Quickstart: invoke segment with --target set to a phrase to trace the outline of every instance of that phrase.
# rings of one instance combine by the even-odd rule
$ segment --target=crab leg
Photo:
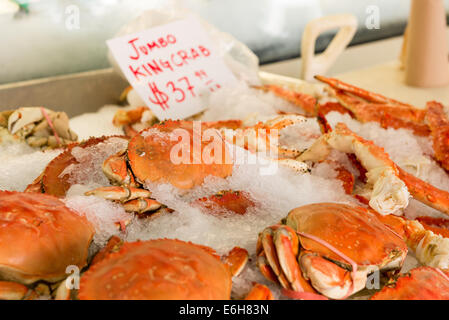
[[[343,123],[339,123],[332,132],[327,133],[318,139],[311,148],[305,151],[297,160],[304,161],[308,160],[315,161],[319,161],[326,158],[332,148],[347,153],[354,154],[366,170],[367,182],[371,187],[371,198],[369,201],[369,205],[378,212],[384,215],[397,213],[401,209],[407,207],[410,194],[419,201],[424,203],[429,206],[449,215],[449,192],[437,188],[417,178],[403,170],[392,161],[382,148],[376,146],[373,142],[365,140],[352,132]]]
[[[409,191],[415,199],[423,203],[448,215],[449,215],[449,192],[439,189],[420,179],[408,173],[401,168],[397,167],[399,172],[399,178],[406,184]]]
[[[222,258],[223,262],[229,266],[232,276],[237,276],[242,272],[248,261],[249,257],[248,251],[242,248],[238,247],[234,247],[227,255]]]
[[[395,233],[400,237],[403,238],[407,245],[415,254],[419,262],[427,266],[436,267],[445,269],[449,268],[449,238],[443,235],[434,233],[435,229],[430,228],[416,220],[408,220],[402,217],[392,215],[382,216],[375,213],[377,217]]]
[[[411,105],[403,103],[393,99],[387,98],[379,94],[373,93],[332,78],[327,78],[320,75],[315,78],[327,84],[333,89],[332,93],[342,106],[350,110],[357,120],[364,122],[374,121],[379,123],[382,127],[386,128],[391,127],[396,129],[401,128],[405,128],[412,129],[415,134],[423,136],[429,135],[429,128],[424,122],[426,111],[417,108]]]
[[[437,102],[433,101],[427,103],[426,123],[427,123],[431,131],[431,135],[433,140],[433,146],[435,157],[441,164],[444,169],[449,171],[449,120],[445,114],[443,105]]]
[[[367,178],[367,183],[371,189],[371,198],[369,202],[370,206],[378,212],[385,215],[386,214],[394,213],[404,208],[408,205],[409,192],[405,184],[399,177],[399,173],[397,167],[384,151],[383,149],[368,141],[356,135],[343,124],[339,123],[334,130],[322,136],[307,150],[296,159],[302,161],[321,161],[326,159],[332,149],[351,154],[355,154],[364,168],[368,170],[366,174]]]
[[[430,230],[436,234],[440,235],[444,237],[449,238],[449,220],[440,218],[435,218],[427,216],[422,216],[415,219],[420,222],[423,226],[425,229]]]
[[[103,198],[107,200],[118,201],[124,204],[124,208],[127,212],[131,212],[142,213],[155,211],[161,208],[162,206],[160,203],[153,199],[151,199],[151,192],[147,190],[139,188],[129,187],[109,186],[111,187],[102,187],[89,191],[85,193],[86,197],[91,195]]]
[[[316,75],[315,78],[316,79],[327,84],[333,88],[339,90],[347,92],[366,100],[370,102],[384,104],[390,104],[406,106],[410,108],[417,109],[412,106],[393,99],[388,98],[382,95],[371,92],[357,87],[334,78],[328,78],[320,75]]]
[[[273,240],[274,231],[273,228],[266,228],[259,236],[260,243],[259,250],[263,250],[266,263],[262,264],[263,268],[260,267],[262,273],[265,274],[263,269],[269,267],[270,273],[274,273],[277,280],[283,288],[290,289],[290,285],[281,267],[280,262],[276,253],[276,249]],[[292,266],[295,267],[299,270],[299,266]]]

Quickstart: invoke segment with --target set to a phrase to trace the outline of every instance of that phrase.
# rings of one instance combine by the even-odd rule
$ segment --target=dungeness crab
[[[330,203],[323,203],[309,205],[297,208],[291,211],[281,224],[266,228],[259,236],[257,251],[259,269],[268,280],[281,284],[286,295],[303,299],[314,299],[321,298],[316,292],[333,299],[343,299],[362,289],[365,285],[368,274],[376,270],[383,271],[399,270],[407,253],[407,246],[401,238],[379,220],[376,215],[363,208],[340,204]]]
[[[67,277],[66,269],[70,266],[76,266],[80,270],[87,265],[88,249],[94,233],[93,228],[85,218],[70,210],[59,200],[53,196],[31,193],[0,191],[0,299],[20,299],[36,297],[36,293],[30,289],[38,282],[55,283],[60,281]],[[34,289],[38,290],[39,285]]]
[[[247,252],[239,248],[233,250],[234,258],[227,257],[223,263],[220,258],[211,248],[178,240],[164,239],[153,240],[130,243],[123,243],[116,245],[114,251],[103,256],[101,260],[95,262],[81,278],[80,287],[78,298],[83,300],[88,299],[153,300],[188,300],[192,299],[203,300],[221,300],[230,299],[233,274],[242,270],[247,260]],[[251,292],[249,298],[273,298],[267,287],[258,284]]]
[[[303,299],[312,299],[321,298],[316,292],[333,299],[344,299],[364,288],[368,275],[374,271],[399,271],[409,248],[413,251],[421,264],[431,267],[449,269],[449,239],[425,229],[419,222],[392,215],[383,216],[370,209],[335,203],[319,203],[293,209],[280,224],[265,229],[259,236],[257,252],[259,268],[264,276],[274,282],[281,284],[287,296]]]

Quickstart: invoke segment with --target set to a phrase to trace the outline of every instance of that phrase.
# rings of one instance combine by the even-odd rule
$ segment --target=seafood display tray
[[[112,68],[98,70],[33,80],[8,84],[4,85],[0,85],[0,111],[22,107],[35,106],[44,106],[47,108],[66,112],[70,118],[87,112],[93,112],[105,105],[112,104],[119,104],[119,94],[128,86],[128,82],[117,74]],[[285,85],[292,88],[303,85],[305,81],[261,71],[259,73],[262,83],[275,83]]]
[[[29,106],[44,106],[50,109],[64,111],[71,117],[88,112],[92,112],[107,104],[118,104],[119,93],[128,85],[127,81],[122,78],[111,68],[74,74],[39,79],[3,85],[0,86],[0,111],[14,108]]]

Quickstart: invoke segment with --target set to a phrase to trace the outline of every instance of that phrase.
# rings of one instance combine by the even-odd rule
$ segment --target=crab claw
[[[254,285],[251,290],[245,298],[244,300],[274,300],[273,294],[272,293],[270,289],[264,285],[256,283]]]
[[[111,186],[109,187],[100,187],[85,193],[86,197],[91,195],[96,196],[103,198],[107,200],[113,200],[123,202],[140,198],[151,198],[151,192],[147,190],[143,189],[130,187]]]
[[[319,292],[325,296],[334,299],[342,299],[364,288],[367,280],[367,272],[356,272],[354,278],[352,278],[351,271],[347,270],[324,258],[315,254],[309,253],[303,253],[300,258],[301,269],[304,270],[305,275],[311,282],[313,286]]]
[[[131,200],[124,203],[123,207],[124,207],[125,211],[129,212],[133,212],[138,214],[151,213],[156,211],[160,209],[162,206],[159,202],[153,199],[143,198],[139,198],[137,199]]]
[[[91,195],[103,198],[107,200],[118,201],[123,203],[125,211],[130,212],[136,213],[140,214],[149,212],[153,212],[161,208],[162,206],[160,203],[153,199],[151,199],[151,192],[147,190],[139,188],[129,187],[109,186],[111,187],[102,187],[89,191],[84,194],[87,196],[91,196]]]
[[[248,261],[249,256],[248,251],[244,249],[239,247],[234,247],[227,255],[223,257],[223,262],[229,266],[232,276],[237,276],[242,272]]]
[[[266,259],[258,259],[259,268],[264,275],[269,274],[268,280],[271,280],[272,274],[276,275],[277,280],[283,288],[301,292],[316,292],[310,285],[303,276],[297,260],[299,249],[299,240],[294,230],[287,226],[278,225],[267,228],[259,235],[260,243],[260,249],[262,249]],[[259,252],[259,257],[262,257]]]

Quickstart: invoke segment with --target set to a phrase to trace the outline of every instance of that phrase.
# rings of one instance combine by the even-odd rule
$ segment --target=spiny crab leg
[[[383,149],[370,142],[356,135],[346,127],[344,123],[338,123],[334,130],[322,136],[307,150],[300,156],[296,159],[302,161],[321,161],[326,159],[332,149],[355,155],[367,171],[367,183],[371,189],[371,198],[369,202],[370,206],[378,212],[382,214],[388,214],[395,213],[407,206],[410,194],[405,184],[399,177],[399,171],[397,167],[384,151]]]
[[[413,108],[416,108],[412,106],[393,99],[388,98],[382,95],[368,91],[346,83],[340,80],[333,78],[328,78],[320,75],[316,75],[315,78],[316,79],[327,84],[333,88],[339,90],[347,92],[364,99],[370,102],[384,104],[390,104],[401,105]]]
[[[373,143],[358,136],[348,129],[345,124],[339,123],[332,132],[327,133],[321,137],[307,150],[297,159],[301,161],[317,161],[324,160],[329,154],[331,149],[335,149],[345,153],[354,154],[367,171],[367,183],[371,188],[371,198],[368,203],[372,208],[383,215],[390,214],[396,214],[402,209],[407,207],[410,194],[416,199],[421,202],[444,213],[449,215],[449,192],[437,188],[408,173],[395,164],[384,150]]]
[[[396,100],[385,97],[379,94],[373,93],[332,78],[328,78],[321,76],[316,76],[316,79],[329,85],[331,89],[331,94],[338,100],[340,104],[351,112],[358,121],[365,122],[369,122],[373,121],[378,122],[383,128],[405,128],[413,130],[415,134],[423,136],[429,135],[429,129],[424,120],[426,111]]]
[[[449,171],[449,120],[444,110],[443,105],[435,101],[427,102],[427,110],[425,119],[430,129],[433,142],[433,146],[435,157],[440,163],[445,170]]]

